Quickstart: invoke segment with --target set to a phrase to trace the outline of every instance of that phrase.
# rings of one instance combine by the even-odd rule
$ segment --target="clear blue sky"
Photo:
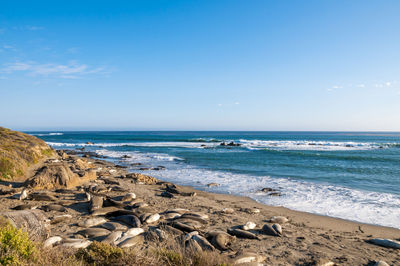
[[[143,130],[150,129],[185,130],[400,130],[400,1],[333,0],[304,1],[236,0],[160,1],[19,1],[5,0],[0,2],[0,125],[18,130],[96,130],[100,129]]]

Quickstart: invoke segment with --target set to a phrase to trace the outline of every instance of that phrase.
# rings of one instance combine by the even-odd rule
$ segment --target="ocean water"
[[[44,140],[55,149],[74,149],[84,147],[86,151],[92,151],[104,156],[108,160],[129,166],[131,170],[148,174],[164,180],[208,191],[248,196],[260,202],[271,205],[367,223],[400,228],[400,133],[325,132],[146,132],[28,132]],[[281,196],[271,196],[259,190],[266,187],[280,191]],[[164,166],[166,170],[138,170],[138,167],[156,167]],[[236,147],[220,146],[221,142],[232,142],[242,144]],[[209,188],[205,185],[212,182],[220,183],[218,187]],[[131,165],[142,162],[142,166]]]

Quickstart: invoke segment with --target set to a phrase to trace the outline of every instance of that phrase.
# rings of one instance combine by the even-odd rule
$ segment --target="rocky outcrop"
[[[28,167],[40,161],[41,159],[50,157],[55,155],[54,150],[49,147],[44,141],[33,136],[20,132],[10,130],[6,128],[0,127],[0,179],[11,179],[24,176]]]
[[[135,180],[136,183],[145,184],[155,184],[159,181],[157,179],[151,176],[146,175],[138,173],[130,173],[126,175],[127,178],[131,178]]]
[[[91,169],[84,168],[80,170],[77,174],[71,170],[70,165],[65,162],[54,162],[46,165],[39,169],[34,176],[26,181],[24,185],[27,187],[35,189],[45,189],[52,190],[50,189],[70,188],[78,186],[90,181],[97,179],[96,171]],[[79,159],[81,166],[85,163]]]
[[[20,228],[27,232],[32,239],[40,240],[44,238],[48,233],[47,225],[46,221],[46,217],[43,212],[44,211],[38,210],[20,210],[16,211],[2,212],[0,216],[6,218],[10,224],[17,228]]]

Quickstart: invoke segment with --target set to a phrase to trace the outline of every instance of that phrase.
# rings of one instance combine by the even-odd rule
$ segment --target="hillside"
[[[37,163],[42,159],[49,157],[55,154],[54,150],[49,147],[44,141],[33,136],[24,133],[11,130],[6,128],[0,127],[0,179],[6,179],[10,180],[23,177],[26,173],[28,167]]]

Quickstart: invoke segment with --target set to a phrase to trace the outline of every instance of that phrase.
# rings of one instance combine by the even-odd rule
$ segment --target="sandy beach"
[[[75,188],[38,190],[55,197],[53,201],[33,200],[21,201],[12,196],[22,192],[22,182],[1,182],[0,212],[4,213],[15,207],[26,205],[26,209],[44,209],[48,204],[63,206],[62,215],[70,215],[69,218],[56,223],[50,223],[46,237],[57,236],[82,239],[82,234],[77,233],[83,229],[79,224],[97,215],[89,211],[91,204],[85,197],[85,191],[91,188],[103,189],[92,193],[111,200],[107,207],[99,209],[113,208],[132,212],[139,217],[145,213],[157,213],[161,215],[159,220],[150,224],[144,223],[143,228],[146,233],[164,225],[171,225],[177,228],[174,224],[174,219],[168,219],[167,214],[173,212],[181,213],[190,212],[202,215],[200,221],[205,220],[204,224],[187,222],[187,224],[196,228],[200,235],[208,238],[213,231],[225,232],[229,229],[239,228],[248,222],[254,222],[255,228],[248,230],[259,239],[236,236],[225,250],[215,248],[214,252],[221,253],[227,261],[234,262],[238,255],[244,252],[258,253],[261,265],[374,265],[376,261],[384,260],[390,265],[396,265],[400,260],[400,252],[395,249],[377,246],[366,241],[375,238],[400,239],[400,230],[392,228],[365,224],[290,210],[282,207],[274,207],[261,204],[249,198],[223,194],[217,194],[196,190],[190,187],[178,186],[159,180],[155,183],[145,175],[132,175],[120,166],[96,159],[80,158],[74,155],[64,155],[65,160],[60,156],[55,160],[47,160],[41,166],[63,163],[76,166],[78,162],[96,172],[97,179],[81,185]],[[281,222],[282,234],[278,236],[271,236],[262,229],[265,224],[275,224],[267,222],[275,216],[287,217],[288,222]],[[44,214],[51,222],[61,215],[60,210],[48,209]],[[129,192],[136,194],[136,199],[128,203],[121,202],[121,197]],[[140,248],[145,249],[155,244],[146,239]],[[88,240],[100,240],[106,236],[99,237]]]

